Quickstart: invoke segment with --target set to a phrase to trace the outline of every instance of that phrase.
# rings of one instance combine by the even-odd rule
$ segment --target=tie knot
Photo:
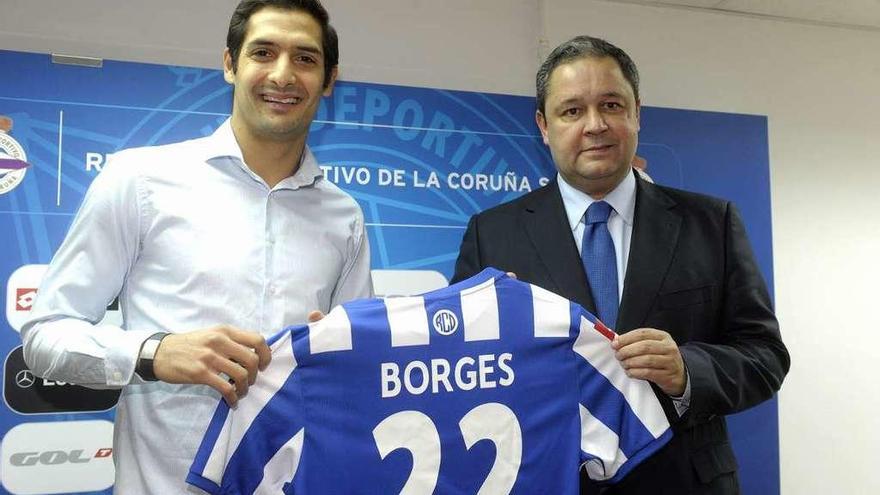
[[[585,224],[603,223],[607,222],[611,211],[611,207],[606,201],[598,201],[591,204],[588,208],[585,215]]]

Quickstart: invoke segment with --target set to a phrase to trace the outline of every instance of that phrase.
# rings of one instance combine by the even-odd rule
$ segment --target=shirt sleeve
[[[689,408],[691,395],[690,378],[689,373],[685,365],[686,383],[685,391],[678,397],[670,397],[677,413],[679,417],[683,416]]]
[[[363,212],[358,208],[353,232],[349,257],[332,296],[330,308],[355,299],[373,297],[373,290],[370,266],[371,259],[369,241],[366,233]]]
[[[99,323],[105,315],[107,305],[119,295],[130,267],[136,259],[139,240],[139,197],[136,177],[123,161],[114,157],[92,183],[65,239],[52,260],[39,288],[33,310],[21,331],[25,359],[29,368],[39,376],[96,388],[120,387],[131,382],[139,347],[152,331],[125,331],[117,326]]]

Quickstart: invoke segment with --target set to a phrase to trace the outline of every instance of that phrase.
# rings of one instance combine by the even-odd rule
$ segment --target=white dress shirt
[[[612,207],[607,224],[614,246],[617,265],[618,285],[618,303],[622,298],[626,271],[633,229],[633,224],[636,196],[636,180],[633,173],[629,173],[620,184],[602,199]],[[557,180],[568,220],[577,246],[578,252],[582,252],[583,235],[585,227],[584,220],[587,208],[596,200],[566,182],[562,176],[558,173]],[[678,414],[682,415],[689,408],[690,394],[689,376],[686,376],[686,389],[682,396],[672,398]]]
[[[297,172],[271,188],[245,164],[228,120],[212,136],[170,145],[127,150],[116,153],[91,186],[67,236],[48,268],[29,321],[21,331],[27,364],[38,376],[98,388],[124,388],[116,412],[114,443],[117,494],[169,494],[187,492],[185,476],[220,394],[205,386],[144,382],[133,372],[141,343],[154,332],[185,332],[219,324],[228,324],[270,336],[287,325],[305,322],[309,310],[328,312],[331,307],[350,299],[371,296],[370,257],[363,215],[356,202],[324,177],[307,147]],[[123,316],[122,326],[98,325],[108,303],[118,296]]]

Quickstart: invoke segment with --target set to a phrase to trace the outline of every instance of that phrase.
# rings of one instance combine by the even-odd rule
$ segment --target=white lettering
[[[403,390],[412,395],[421,395],[429,390],[434,394],[443,392],[468,391],[478,388],[483,389],[511,386],[515,380],[515,372],[512,366],[513,357],[511,353],[502,353],[496,358],[496,354],[485,354],[474,357],[465,356],[457,360],[454,365],[445,359],[439,358],[431,359],[428,363],[417,360],[412,361],[403,366],[403,380],[400,376],[401,363],[380,363],[381,388],[381,398],[396,398]]]
[[[494,372],[494,368],[491,366],[491,362],[495,359],[495,355],[479,355],[479,368],[481,388],[495,388],[496,384],[489,377]]]
[[[453,388],[449,380],[450,365],[448,361],[444,359],[431,359],[431,372],[432,393],[438,393],[440,384],[442,383],[447,392],[452,392]]]
[[[470,367],[475,364],[475,359],[468,357],[463,357],[456,363],[455,370],[455,381],[457,386],[462,390],[471,390],[477,387],[478,384],[476,371],[472,370],[466,371],[463,375],[462,368],[466,365]],[[467,380],[463,379],[467,376]]]
[[[100,153],[91,152],[87,152],[85,156],[85,167],[87,172],[91,172],[93,169],[100,173],[103,169],[103,165],[105,161],[105,156]]]
[[[513,369],[509,365],[509,363],[512,359],[512,353],[502,353],[498,359],[498,368],[506,375],[498,379],[498,384],[504,388],[513,384],[515,375]]]
[[[414,395],[419,395],[426,391],[430,383],[428,366],[424,363],[420,361],[411,361],[406,367],[404,371],[404,384],[408,392]],[[413,383],[413,370],[418,369],[421,375],[421,382],[417,387]]]
[[[380,372],[382,383],[381,398],[395,397],[400,393],[401,387],[399,376],[399,366],[395,363],[381,363]]]

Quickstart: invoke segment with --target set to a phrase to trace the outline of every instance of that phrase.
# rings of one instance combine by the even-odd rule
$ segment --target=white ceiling
[[[667,6],[740,14],[797,22],[880,31],[880,0],[603,0],[607,2]]]

